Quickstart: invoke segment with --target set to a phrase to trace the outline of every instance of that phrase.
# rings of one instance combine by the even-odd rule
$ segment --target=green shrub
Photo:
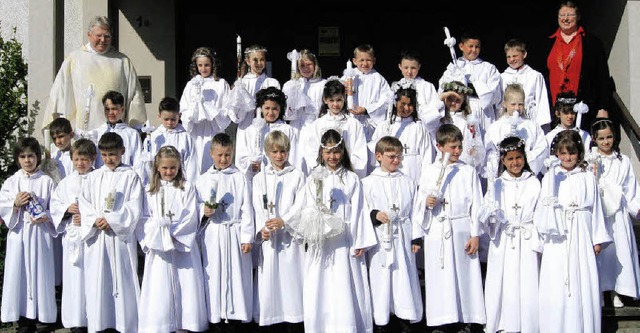
[[[36,116],[39,109],[38,101],[33,104],[33,109],[29,112],[27,101],[27,79],[28,67],[22,56],[22,44],[15,39],[15,27],[12,38],[5,40],[0,34],[0,184],[4,183],[7,178],[17,171],[17,167],[13,157],[12,150],[18,138],[30,135],[33,131]],[[4,227],[0,227],[0,281],[3,281],[4,263],[6,248],[6,237],[8,229]],[[0,294],[2,290],[2,284],[0,284]]]

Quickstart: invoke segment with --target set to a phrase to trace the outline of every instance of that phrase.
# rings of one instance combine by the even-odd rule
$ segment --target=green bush
[[[35,120],[39,107],[37,102],[33,104],[33,108],[30,113],[27,102],[27,79],[28,67],[22,56],[22,44],[15,39],[15,28],[13,28],[13,37],[7,40],[0,36],[0,185],[18,169],[13,158],[12,150],[18,138],[30,135],[33,131]],[[3,226],[0,230],[0,281],[3,281],[4,263],[6,248],[6,237],[8,229]],[[0,294],[3,288],[0,283]]]

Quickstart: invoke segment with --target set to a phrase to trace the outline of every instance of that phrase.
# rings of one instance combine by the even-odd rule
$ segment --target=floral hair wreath
[[[470,95],[474,93],[474,90],[471,88],[459,83],[459,82],[454,81],[450,81],[443,84],[443,91],[453,91],[459,94]]]
[[[320,144],[321,148],[329,150],[336,148],[338,148],[343,141],[343,136],[344,135],[340,134],[340,129],[335,128],[333,127],[329,127],[323,131],[321,136],[319,137],[323,137],[329,130],[333,130],[337,132],[339,134],[340,138],[340,140],[336,143],[333,145],[329,146],[322,144],[322,141]]]
[[[244,52],[245,55],[247,55],[251,53],[258,52],[263,52],[267,53],[268,52],[266,48],[261,46],[257,46],[253,47],[248,47]]]
[[[401,80],[393,83],[391,87],[391,88],[395,94],[400,89],[416,89],[415,84],[415,80],[411,79],[402,78]]]
[[[557,98],[557,100],[558,103],[569,104],[575,104],[577,100],[577,98],[567,97],[561,97]]]
[[[525,140],[517,136],[508,136],[503,139],[498,145],[501,156],[511,151],[521,150],[523,149],[525,145]],[[517,137],[519,140],[515,145],[503,146],[504,139],[511,138],[512,137]]]

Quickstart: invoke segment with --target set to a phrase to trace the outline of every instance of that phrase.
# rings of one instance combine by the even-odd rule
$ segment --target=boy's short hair
[[[476,31],[472,29],[465,29],[462,33],[460,39],[460,43],[464,43],[471,39],[475,40],[482,41],[482,36]]]
[[[375,51],[372,45],[368,44],[360,44],[354,49],[353,56],[356,57],[357,57],[357,53],[360,52],[369,54],[372,58],[375,58]]]
[[[505,53],[511,49],[514,49],[520,52],[527,52],[527,44],[523,41],[519,39],[514,38],[509,40],[505,43],[504,49]]]
[[[96,146],[92,140],[85,138],[80,138],[73,143],[70,149],[70,155],[72,159],[75,154],[80,155],[87,156],[92,160],[96,158]]]
[[[98,144],[98,150],[103,151],[118,150],[124,148],[123,138],[118,133],[112,132],[107,132],[100,137]]]
[[[401,152],[403,148],[402,142],[398,138],[391,136],[384,136],[378,140],[375,146],[375,153],[394,152]]]
[[[20,168],[19,161],[19,155],[27,150],[32,151],[36,155],[37,161],[37,165],[39,166],[42,160],[42,152],[39,141],[33,137],[24,137],[19,139],[16,143],[13,148],[13,157],[16,165]]]
[[[48,127],[50,131],[50,135],[52,136],[60,133],[69,134],[73,132],[73,129],[71,123],[67,118],[60,117],[55,119],[50,123]]]
[[[217,134],[212,138],[211,143],[211,148],[212,150],[215,145],[218,145],[222,147],[233,147],[233,141],[229,135],[223,132]]]
[[[463,141],[463,137],[462,133],[459,128],[455,125],[451,124],[443,124],[437,129],[436,134],[436,141],[440,146],[444,146],[446,143],[459,141],[461,142]]]
[[[264,140],[264,147],[265,151],[275,148],[283,149],[287,152],[290,152],[290,145],[291,147],[290,141],[287,135],[281,131],[275,130],[267,134]]]
[[[180,105],[178,100],[172,97],[164,97],[159,104],[159,112],[165,111],[169,112],[178,113],[180,112]]]
[[[121,93],[116,91],[110,90],[105,93],[102,98],[102,104],[105,104],[107,100],[110,100],[113,104],[123,106],[125,105],[125,101],[124,97]]]

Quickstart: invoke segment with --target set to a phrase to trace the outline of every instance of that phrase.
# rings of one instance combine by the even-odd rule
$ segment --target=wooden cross
[[[400,209],[401,208],[397,207],[395,203],[394,203],[391,208],[391,210],[397,213]]]
[[[170,211],[166,214],[164,215],[169,218],[170,221],[172,221],[173,216],[174,216],[176,215],[169,210]]]
[[[333,196],[330,196],[330,201],[329,199],[330,204],[329,209],[331,209],[333,204],[336,200]]]
[[[408,153],[409,145],[408,147],[405,143],[403,146],[404,154],[407,154]]]
[[[219,204],[222,208],[223,211],[226,211],[226,207],[230,204],[227,203],[223,200],[222,199],[219,203]]]
[[[519,209],[523,208],[517,204],[519,203],[515,203],[514,206],[511,207],[514,209],[516,216],[517,214]]]
[[[443,198],[442,205],[443,205],[443,209],[441,210],[446,211],[446,205],[450,203],[446,201],[446,198]]]
[[[273,209],[275,206],[275,204],[271,201],[270,201],[268,206],[269,210],[269,213],[273,213]]]

